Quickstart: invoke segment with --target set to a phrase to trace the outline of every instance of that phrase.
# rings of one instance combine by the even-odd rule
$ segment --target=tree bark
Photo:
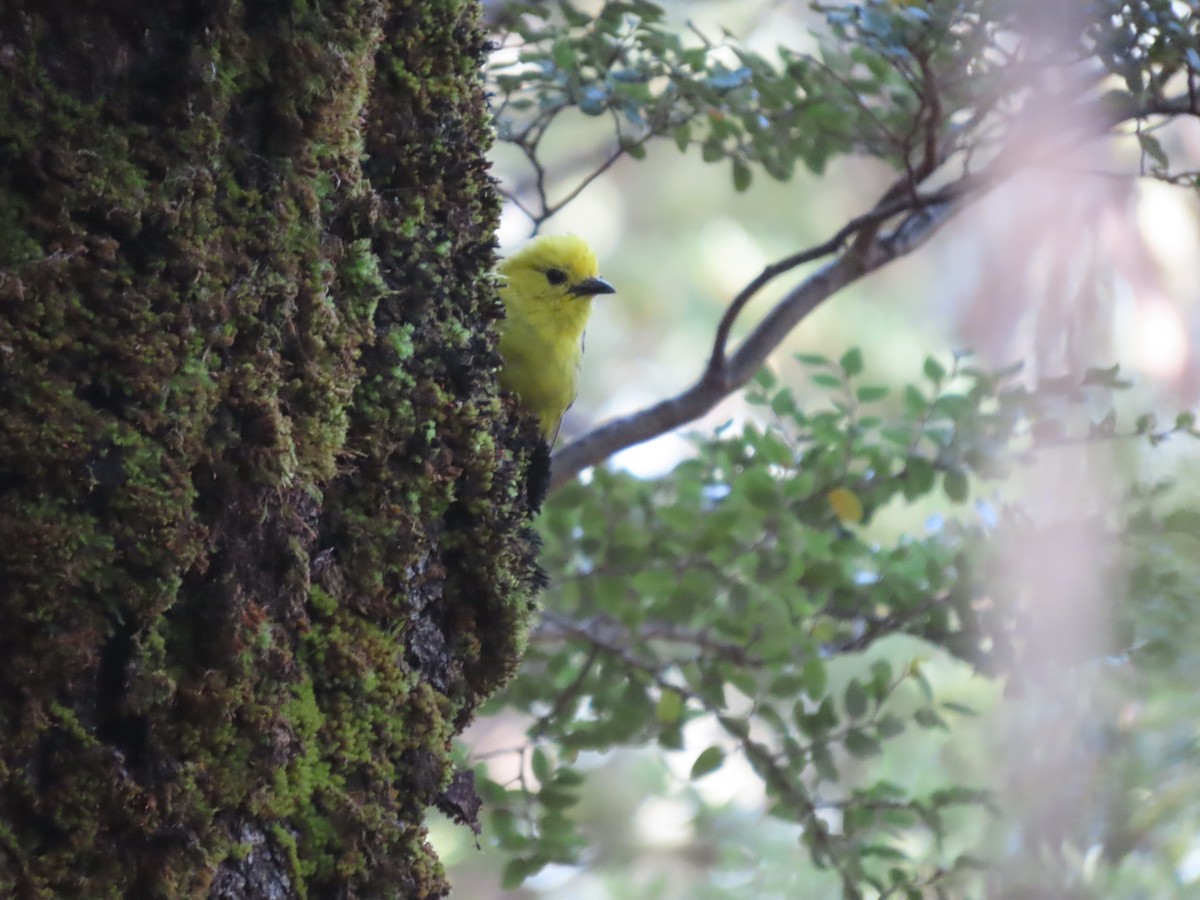
[[[483,158],[491,136],[477,69],[485,44],[473,2],[113,0],[0,5],[0,897],[435,897],[447,891],[442,870],[425,840],[424,810],[435,801],[471,820],[469,782],[454,776],[449,745],[479,704],[510,675],[520,654],[537,580],[528,483],[545,456],[531,427],[511,424],[496,396],[493,326],[501,311],[490,281],[498,203]]]

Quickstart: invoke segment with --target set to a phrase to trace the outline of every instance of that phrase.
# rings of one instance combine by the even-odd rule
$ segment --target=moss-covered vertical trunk
[[[448,743],[476,706],[513,668],[534,571],[522,482],[528,462],[496,399],[490,322],[499,312],[488,282],[496,204],[482,160],[489,133],[476,71],[483,45],[472,2],[139,0],[17,2],[0,5],[0,897],[422,897],[443,893],[444,879],[424,841],[423,812],[449,784]]]

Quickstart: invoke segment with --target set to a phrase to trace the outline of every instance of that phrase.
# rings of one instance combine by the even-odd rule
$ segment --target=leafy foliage
[[[594,753],[655,745],[663,755],[688,753],[688,778],[697,783],[743,764],[761,781],[775,819],[793,824],[809,856],[848,897],[976,894],[1023,896],[1052,884],[1066,892],[1103,871],[1113,889],[1142,888],[1134,848],[1157,849],[1173,816],[1197,820],[1192,733],[1171,720],[1180,685],[1195,683],[1191,601],[1200,585],[1200,570],[1176,564],[1200,526],[1166,487],[1138,488],[1098,526],[1121,551],[1096,564],[1122,601],[1111,611],[1113,642],[1065,660],[1073,670],[1030,672],[1023,661],[1041,611],[997,589],[995,539],[1014,530],[1040,537],[1041,522],[1006,494],[1028,465],[1060,448],[1162,443],[1197,434],[1191,413],[1163,427],[1149,414],[1128,419],[1113,395],[1129,386],[1115,366],[1024,387],[1018,370],[983,372],[964,356],[926,359],[920,379],[900,390],[869,380],[863,353],[853,348],[836,359],[802,356],[818,406],[762,371],[749,397],[769,425],[724,428],[696,442],[696,456],[654,481],[603,470],[554,494],[540,522],[552,584],[520,675],[491,707],[529,717],[515,782],[482,781],[492,836],[509,856],[504,882],[514,886],[549,863],[577,860],[588,841],[572,811],[586,791]],[[785,181],[800,167],[819,173],[841,155],[869,155],[902,174],[864,224],[868,234],[899,209],[922,209],[930,183],[974,186],[989,169],[1004,169],[1015,145],[1022,164],[1057,161],[1063,148],[1130,124],[1141,150],[1143,175],[1200,186],[1196,173],[1175,170],[1155,132],[1163,120],[1196,113],[1200,18],[1194,4],[1098,0],[1032,13],[1038,5],[986,0],[881,0],[813,5],[821,27],[808,44],[757,54],[726,33],[719,39],[669,24],[661,6],[646,0],[610,0],[591,14],[570,3],[506,5],[497,27],[501,47],[487,71],[500,139],[524,157],[532,177],[507,193],[538,227],[623,156],[641,158],[659,138],[729,169],[735,189],[747,190],[757,173]],[[915,732],[959,736],[975,709],[929,675],[947,657],[1018,690],[1043,691],[1062,707],[1129,700],[1147,682],[1176,698],[1140,712],[1137,730],[1106,720],[1098,728],[1116,769],[1087,825],[1105,834],[1015,835],[987,812],[996,806],[981,778],[914,785],[887,777],[883,762]],[[547,136],[570,120],[607,122],[611,145],[582,161],[588,174],[562,188],[547,150]],[[1140,784],[1162,767],[1180,790],[1134,815],[1124,783]],[[1124,680],[1117,688],[1090,678],[1100,652],[1119,662]],[[847,250],[838,237],[797,260]],[[1031,729],[1031,747],[1070,755],[1077,747],[1053,748]],[[1045,873],[1020,868],[1047,845]],[[1078,850],[1097,842],[1106,849],[1102,864]],[[1016,844],[1015,875],[999,865]]]
[[[920,178],[953,159],[965,168],[1037,123],[1035,109],[1078,105],[1111,74],[1123,80],[1125,90],[1110,90],[1105,100],[1115,119],[1134,117],[1150,175],[1195,185],[1196,173],[1171,171],[1165,150],[1144,124],[1154,116],[1186,112],[1168,103],[1169,87],[1182,75],[1193,92],[1200,72],[1200,17],[1194,8],[1164,0],[1132,4],[1116,0],[1071,5],[1052,15],[1059,52],[1047,53],[1039,41],[1022,39],[1023,32],[1044,27],[1019,5],[997,0],[942,0],[896,3],[886,0],[816,5],[826,28],[813,36],[817,52],[780,46],[773,60],[746,48],[726,33],[717,41],[694,30],[685,35],[665,22],[663,8],[647,0],[607,0],[593,17],[564,0],[556,5],[516,4],[506,7],[500,39],[509,54],[497,54],[488,70],[499,138],[522,151],[534,172],[538,206],[527,211],[536,224],[547,219],[623,155],[641,159],[652,139],[668,138],[683,152],[697,147],[705,162],[728,161],[734,186],[745,191],[756,169],[779,181],[791,178],[797,164],[819,174],[834,157],[853,153],[871,156]],[[616,142],[590,174],[561,200],[550,202],[541,143],[550,129],[568,111],[608,119]],[[1039,86],[1057,80],[1068,85],[1056,93]]]
[[[975,513],[960,504],[1039,448],[1069,442],[1195,432],[1186,416],[1165,432],[1117,428],[1115,414],[1073,430],[1049,427],[1085,397],[1107,404],[1124,383],[1112,369],[1027,389],[1014,381],[1017,371],[984,372],[961,358],[925,361],[923,380],[896,395],[864,378],[862,354],[853,349],[836,361],[806,355],[812,384],[831,394],[828,404],[807,411],[765,371],[750,397],[771,419],[769,427],[725,428],[667,476],[650,482],[606,470],[557,493],[543,514],[544,564],[557,574],[520,675],[495,704],[528,713],[527,774],[518,785],[488,789],[495,837],[513,857],[506,878],[512,884],[549,862],[573,860],[584,842],[568,814],[585,776],[576,763],[582,752],[651,744],[670,752],[685,747],[684,730],[704,720],[723,736],[694,758],[690,777],[700,779],[740,756],[763,782],[774,816],[798,823],[812,861],[835,872],[847,896],[861,896],[866,886],[918,895],[932,885],[954,884],[976,872],[977,860],[938,850],[957,809],[988,805],[982,786],[947,785],[916,796],[897,784],[864,776],[862,766],[911,729],[947,730],[971,709],[938,694],[922,670],[937,646],[986,673],[1017,672],[1022,622],[1007,604],[987,602],[985,538],[1000,513],[981,500]],[[871,524],[889,512],[938,499],[963,508],[958,521],[939,521],[919,537],[904,529],[883,540]],[[918,638],[922,649],[901,662],[875,651],[882,641],[901,635]],[[848,523],[829,502],[834,491],[849,491],[861,506],[861,522]],[[914,855],[912,845],[935,849]]]

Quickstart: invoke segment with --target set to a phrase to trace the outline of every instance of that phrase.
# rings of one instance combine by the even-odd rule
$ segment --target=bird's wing
[[[562,422],[565,417],[566,413],[573,405],[578,395],[577,389],[564,409],[563,413],[560,417],[553,433],[549,440],[549,444],[552,450],[561,429]],[[576,374],[582,369],[582,355],[586,347],[586,332],[580,333],[580,358],[576,365]]]
[[[567,404],[555,427],[553,434],[549,441],[550,448],[553,448],[558,436],[563,421],[567,412],[573,405],[577,396],[578,392],[576,392]]]

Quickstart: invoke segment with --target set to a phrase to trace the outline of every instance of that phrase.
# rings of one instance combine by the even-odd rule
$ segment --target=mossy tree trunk
[[[444,876],[424,840],[423,813],[437,799],[470,817],[470,789],[451,779],[450,740],[516,664],[536,572],[525,489],[533,431],[511,426],[495,394],[492,324],[500,310],[489,281],[497,205],[482,156],[490,137],[477,70],[484,43],[473,2],[215,0],[20,0],[0,6],[0,897],[425,897],[445,892]]]

